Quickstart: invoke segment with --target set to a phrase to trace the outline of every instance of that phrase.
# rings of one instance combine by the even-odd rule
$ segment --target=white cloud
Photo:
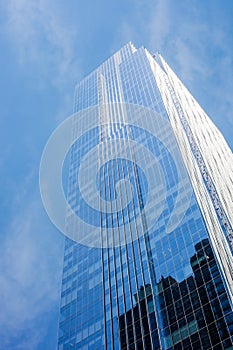
[[[170,0],[158,0],[153,5],[146,24],[149,40],[149,48],[153,51],[159,50],[167,61],[174,69],[184,83],[197,98],[200,103],[207,111],[228,138],[230,140],[229,130],[233,130],[233,120],[232,116],[233,104],[232,96],[233,84],[231,77],[233,67],[231,37],[229,22],[219,18],[218,14],[219,8],[211,2],[201,6],[197,2],[193,2],[192,5],[188,2],[182,2],[178,3]]]
[[[51,81],[59,87],[59,84],[68,84],[78,73],[79,68],[75,48],[75,44],[77,41],[77,24],[73,25],[60,13],[57,5],[45,0],[32,1],[22,0],[9,0],[6,5],[7,15],[7,32],[9,33],[20,64],[27,66],[29,63],[35,70],[39,70],[43,77],[50,75]]]
[[[168,0],[159,0],[155,2],[153,6],[151,6],[151,11],[149,15],[149,19],[146,25],[149,38],[149,45],[159,51],[166,45],[167,38],[170,32],[170,28],[172,23],[172,16],[171,9],[169,5],[170,1]]]
[[[0,307],[1,311],[0,316],[1,331],[0,329],[1,346],[5,349],[26,350],[36,349],[41,340],[46,335],[48,331],[46,322],[39,323],[41,318],[45,319],[45,315],[48,315],[54,307],[58,309],[59,294],[63,255],[62,248],[62,241],[53,237],[51,227],[49,227],[49,232],[42,231],[46,226],[43,222],[44,214],[42,210],[41,201],[35,192],[31,193],[32,189],[32,185],[33,171],[19,187],[18,192],[12,203],[13,211],[12,219],[2,236],[0,251],[1,258],[0,271]]]
[[[208,33],[208,24],[203,24],[202,20],[198,21],[195,17],[196,7],[183,8],[182,13],[181,10],[182,5],[178,6],[173,2],[169,0],[158,0],[152,8],[147,24],[149,45],[153,50],[157,50],[170,61],[177,66],[185,80],[191,81],[195,78],[196,74],[208,75],[208,69],[201,64],[201,59],[206,48],[203,45],[203,39]]]

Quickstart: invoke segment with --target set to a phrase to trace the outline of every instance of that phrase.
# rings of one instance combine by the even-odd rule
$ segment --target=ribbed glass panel
[[[186,97],[186,89],[176,87],[167,79],[166,66],[163,70],[143,47],[136,50],[132,44],[128,44],[77,85],[75,96],[75,112],[73,124],[73,143],[70,154],[69,179],[67,197],[67,236],[65,248],[61,300],[58,350],[75,349],[120,349],[230,349],[233,345],[233,315],[230,295],[228,254],[229,246],[226,233],[222,228],[203,180],[184,131],[179,133],[178,127],[182,127],[179,114],[172,98],[170,84],[175,93],[179,92],[178,101],[181,105]],[[196,113],[195,102],[191,109],[189,118]],[[218,190],[217,175],[212,179]],[[79,219],[74,221],[74,215],[70,215],[71,210]],[[215,221],[219,225],[212,231]],[[225,251],[220,253],[219,243]],[[207,168],[210,173],[215,169]],[[206,152],[202,148],[203,158]],[[225,196],[222,190],[221,199]],[[200,187],[197,192],[198,180]]]

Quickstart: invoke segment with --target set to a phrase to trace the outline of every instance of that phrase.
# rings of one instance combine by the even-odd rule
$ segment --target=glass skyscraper
[[[73,140],[70,153],[66,219],[66,238],[61,296],[59,329],[58,350],[71,350],[182,349],[233,349],[233,263],[232,259],[233,185],[233,160],[232,153],[221,134],[195,100],[159,54],[153,56],[143,47],[137,50],[130,42],[79,83],[76,87],[72,133]]]

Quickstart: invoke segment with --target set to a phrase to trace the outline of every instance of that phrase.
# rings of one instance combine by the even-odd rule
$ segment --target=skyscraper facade
[[[129,43],[78,84],[76,88],[74,109],[67,195],[66,234],[60,312],[58,349],[106,350],[147,349],[233,349],[233,265],[232,256],[233,238],[232,233],[233,211],[233,160],[232,153],[221,134],[195,100],[159,54],[152,56],[144,47],[137,49]]]

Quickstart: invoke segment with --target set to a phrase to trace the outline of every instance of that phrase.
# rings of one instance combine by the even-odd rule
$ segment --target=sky
[[[0,5],[0,93],[1,113],[0,118],[1,144],[0,167],[1,179],[0,246],[0,350],[56,350],[60,289],[63,258],[64,237],[54,227],[48,218],[41,202],[38,177],[40,160],[44,146],[53,130],[65,119],[72,114],[74,89],[76,83],[129,41],[137,47],[144,46],[152,53],[159,51],[221,131],[233,150],[233,76],[233,2],[226,0],[120,0],[116,1],[106,0],[1,0]]]

